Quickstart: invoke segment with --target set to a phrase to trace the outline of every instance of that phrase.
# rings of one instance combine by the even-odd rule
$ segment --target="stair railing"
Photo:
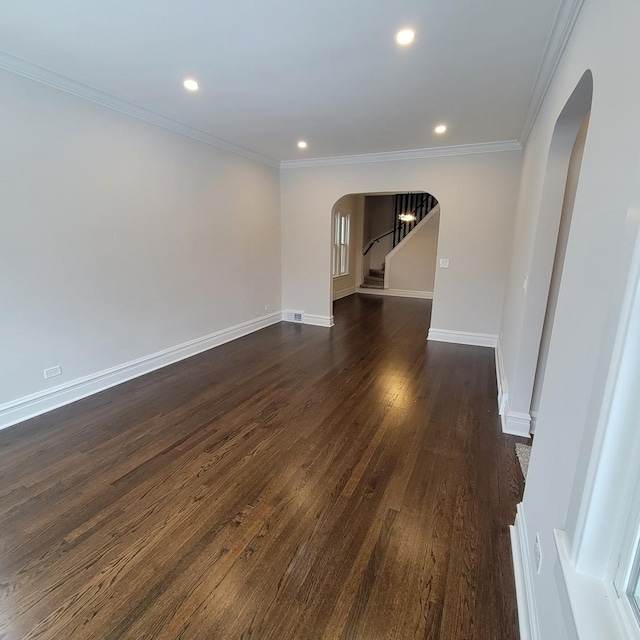
[[[411,213],[417,218],[413,221],[402,224],[395,228],[392,246],[395,248],[415,227],[420,222],[425,218],[439,202],[430,194],[397,194],[395,197],[394,220],[397,220],[399,215],[403,213]]]
[[[372,249],[372,247],[382,239],[387,236],[394,233],[398,227],[396,227],[382,234],[376,238],[371,240],[367,245],[363,252],[363,256],[366,256],[368,252]]]
[[[375,244],[389,235],[393,234],[393,248],[398,244],[414,229],[417,224],[425,218],[439,202],[430,194],[397,194],[395,197],[394,220],[398,220],[399,213],[411,213],[417,217],[414,221],[398,224],[390,230],[369,241],[364,250],[362,255],[366,256]],[[422,196],[421,200],[418,203],[418,196]]]

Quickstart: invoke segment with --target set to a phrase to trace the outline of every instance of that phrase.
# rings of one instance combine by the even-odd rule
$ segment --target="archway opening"
[[[553,134],[547,162],[539,222],[532,263],[530,301],[538,307],[532,311],[533,329],[530,336],[536,346],[530,399],[531,432],[534,433],[542,392],[556,309],[561,292],[562,276],[570,233],[584,150],[589,126],[593,89],[592,72],[586,71],[567,102],[556,123]]]
[[[331,245],[331,304],[355,294],[433,299],[435,294],[435,281],[440,220],[440,205],[433,195],[422,191],[412,192],[387,192],[348,194],[337,200],[332,208]]]

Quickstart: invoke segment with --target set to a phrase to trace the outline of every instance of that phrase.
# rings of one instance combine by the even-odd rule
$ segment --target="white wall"
[[[508,252],[520,173],[522,152],[510,151],[445,157],[360,164],[282,169],[281,176],[283,270],[283,306],[325,316],[330,316],[331,295],[329,275],[331,266],[331,210],[336,200],[346,193],[360,193],[425,191],[434,195],[441,205],[439,256],[450,258],[450,268],[437,270],[432,326],[443,329],[493,334],[498,334],[509,256]]]
[[[365,197],[360,194],[350,194],[337,201],[333,209],[334,212],[339,212],[350,215],[349,242],[349,266],[347,275],[332,278],[333,292],[333,301],[355,292],[355,288],[361,283],[364,209]]]
[[[280,309],[281,295],[279,170],[210,146],[11,74],[0,72],[0,121],[3,133],[0,148],[0,305],[2,309],[0,339],[0,404],[85,376],[254,318]],[[42,369],[60,364],[64,375],[44,381]]]
[[[511,277],[504,305],[503,353],[510,391],[518,386],[517,369],[521,349],[530,347],[530,336],[522,333],[527,294],[522,291],[522,281],[537,265],[533,250],[548,152],[556,120],[575,87],[587,69],[592,70],[594,86],[593,102],[550,346],[523,506],[528,536],[531,545],[539,532],[544,560],[540,575],[532,575],[542,640],[562,640],[573,636],[568,613],[553,537],[553,528],[566,529],[572,539],[601,404],[632,246],[638,233],[640,204],[632,199],[633,189],[640,179],[640,119],[637,114],[640,103],[640,84],[635,81],[640,50],[636,27],[640,22],[640,4],[633,0],[620,0],[613,12],[607,0],[586,0],[526,147],[520,201],[514,237]],[[534,567],[532,547],[525,551]]]
[[[440,216],[439,209],[416,226],[397,246],[387,259],[387,268],[389,288],[407,291],[433,292],[435,280]]]

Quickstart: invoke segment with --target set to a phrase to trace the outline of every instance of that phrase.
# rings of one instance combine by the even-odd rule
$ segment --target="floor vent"
[[[303,323],[303,312],[301,311],[287,310],[286,316],[286,320],[290,322]]]

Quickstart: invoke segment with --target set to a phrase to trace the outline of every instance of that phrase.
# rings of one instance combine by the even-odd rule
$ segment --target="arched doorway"
[[[544,382],[544,376],[556,307],[560,295],[565,253],[570,240],[570,231],[584,148],[586,143],[593,92],[592,72],[586,71],[577,85],[559,116],[554,129],[548,156],[529,275],[523,284],[526,299],[516,385],[510,398],[511,411],[507,417],[506,431],[524,436],[535,429],[535,420]]]
[[[578,182],[589,122],[590,112],[588,112],[583,119],[571,152],[568,170],[554,258],[551,278],[539,350],[531,402],[531,433],[535,432],[535,424],[541,396],[555,314],[557,305],[561,281],[576,195]]]
[[[389,296],[433,299],[434,295],[440,216],[440,205],[434,196],[423,191],[418,192],[349,194],[339,199],[332,208],[331,243],[331,302],[359,293],[375,296]]]

